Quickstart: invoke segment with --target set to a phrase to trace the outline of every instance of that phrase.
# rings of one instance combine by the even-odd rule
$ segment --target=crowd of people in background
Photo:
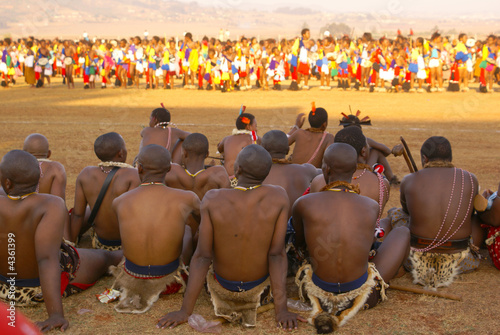
[[[500,38],[490,34],[485,40],[477,40],[462,33],[455,37],[446,37],[435,31],[429,38],[404,36],[399,32],[394,39],[383,37],[375,40],[371,33],[365,33],[360,37],[343,36],[335,39],[329,32],[323,33],[321,39],[311,39],[309,29],[303,29],[300,37],[292,39],[263,39],[242,37],[237,40],[222,40],[205,36],[201,41],[194,41],[192,33],[186,33],[182,39],[153,36],[149,39],[137,36],[126,39],[115,39],[85,38],[80,40],[40,39],[31,37],[14,40],[7,38],[0,42],[1,57],[0,70],[2,87],[9,87],[16,83],[16,79],[23,76],[27,84],[37,88],[50,86],[52,77],[61,75],[68,88],[74,88],[75,78],[82,78],[85,90],[95,88],[97,82],[101,82],[101,87],[139,88],[142,81],[147,89],[172,89],[176,88],[219,91],[224,92],[254,89],[281,90],[284,80],[291,80],[288,90],[308,90],[310,79],[319,80],[319,90],[331,90],[336,80],[338,89],[377,92],[419,92],[468,91],[470,83],[479,83],[479,92],[493,92],[495,83],[500,84]]]

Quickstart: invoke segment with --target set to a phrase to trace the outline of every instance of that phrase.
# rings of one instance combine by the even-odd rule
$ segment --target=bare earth
[[[200,91],[164,90],[151,91],[130,89],[82,90],[81,79],[77,80],[77,89],[68,91],[58,79],[51,89],[31,89],[19,84],[10,89],[0,89],[0,156],[13,149],[20,149],[27,134],[38,132],[48,137],[53,154],[52,159],[63,163],[68,174],[67,207],[73,207],[74,186],[77,175],[86,166],[99,163],[93,152],[93,142],[98,135],[112,130],[122,134],[128,146],[130,163],[138,152],[141,127],[147,124],[150,112],[162,102],[172,113],[174,123],[187,131],[204,133],[209,138],[211,154],[215,155],[217,142],[232,131],[240,105],[245,103],[248,112],[257,116],[260,135],[271,129],[289,130],[298,112],[309,112],[312,100],[330,112],[330,132],[336,133],[341,112],[361,110],[362,116],[369,115],[374,126],[363,129],[368,136],[391,147],[399,142],[399,135],[404,135],[414,155],[418,159],[420,146],[430,135],[443,135],[451,141],[454,151],[454,164],[476,174],[482,188],[497,189],[500,173],[496,151],[498,145],[500,118],[498,94],[459,93],[427,94],[405,94],[323,91],[313,87],[312,91],[295,92],[253,91],[225,93]],[[440,291],[461,295],[464,301],[460,302],[389,290],[389,300],[371,310],[361,312],[340,329],[339,334],[498,334],[500,325],[500,307],[498,292],[500,285],[500,274],[487,257],[482,262],[478,271],[460,276],[451,286]],[[155,324],[162,314],[180,308],[182,296],[161,297],[149,312],[143,315],[125,315],[116,313],[111,305],[100,304],[94,296],[112,286],[112,277],[105,277],[94,287],[83,293],[64,300],[65,315],[70,322],[69,334],[173,333],[178,334],[195,333],[187,324],[172,330],[157,331]],[[238,326],[223,325],[223,333],[268,334],[276,331],[273,310],[258,316],[257,329],[244,330]],[[209,297],[203,292],[194,311],[208,319],[215,318]],[[45,306],[20,309],[32,320],[46,319]],[[403,158],[389,158],[395,172],[400,178],[408,173]],[[392,188],[392,195],[387,209],[398,205],[399,195],[397,188]],[[412,286],[410,274],[392,281],[401,285]],[[299,334],[314,334],[313,326],[301,324]],[[290,278],[289,283],[290,298],[297,298],[295,286]],[[87,309],[91,312],[79,315],[80,309]]]

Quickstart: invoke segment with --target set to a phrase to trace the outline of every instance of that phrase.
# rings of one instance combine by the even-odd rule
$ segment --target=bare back
[[[243,148],[254,143],[250,134],[238,134],[225,137],[221,142],[218,147],[219,152],[223,153],[224,159],[224,166],[228,175],[233,177],[234,173],[234,165],[237,156]]]
[[[357,279],[366,272],[368,264],[368,255],[374,239],[374,232],[378,215],[378,206],[375,201],[367,197],[351,193],[323,191],[324,192],[307,195],[298,200],[294,206],[293,212],[294,222],[298,235],[304,236],[312,263],[316,265],[315,272],[322,280],[334,283],[343,283]]]
[[[191,191],[194,192],[201,201],[208,191],[213,189],[228,188],[230,187],[229,178],[223,166],[215,166],[195,172],[189,172],[193,175],[188,174],[184,168],[177,164],[172,164],[171,170],[167,174],[165,180],[166,185],[173,188]]]
[[[63,218],[67,213],[62,199],[51,195],[43,194],[34,194],[23,200],[14,201],[0,195],[0,243],[3,247],[0,250],[0,259],[5,260],[0,263],[0,274],[7,276],[7,273],[17,273],[16,279],[30,279],[39,278],[37,258],[37,248],[42,248],[42,245],[37,245],[40,240],[43,243],[51,243],[50,239],[55,239],[59,244],[51,247],[58,249],[62,240]],[[9,256],[7,247],[9,243],[9,234],[13,234],[15,254],[14,271],[10,270],[7,261]],[[57,231],[60,235],[50,236],[44,236],[51,233],[47,227],[49,225]]]
[[[209,192],[206,196],[203,203],[213,227],[214,263],[214,269],[220,276],[228,280],[247,281],[253,281],[261,278],[269,273],[269,262],[268,257],[274,235],[278,229],[282,230],[284,240],[289,202],[285,191],[279,187],[268,185],[264,185],[256,189],[247,191],[227,189],[215,190]]]
[[[447,219],[438,237],[442,237],[449,229],[453,220],[456,220],[448,234],[456,232],[450,239],[454,240],[467,238],[472,232],[471,219],[474,198],[477,194],[478,184],[476,177],[465,170],[456,169],[454,194],[450,204],[450,197],[452,192],[455,168],[427,168],[405,177],[401,185],[401,203],[410,215],[410,233],[426,238],[435,239],[448,209]],[[463,224],[460,229],[456,230],[463,221]],[[462,197],[461,206],[458,206]],[[462,171],[464,177],[462,182]],[[471,177],[473,182],[471,185]]]
[[[278,164],[274,163],[267,177],[262,184],[266,184],[280,186],[284,188],[288,196],[290,205],[289,216],[290,217],[292,213],[292,207],[294,203],[299,197],[303,195],[313,179],[317,174],[317,169],[310,164]]]
[[[39,193],[51,194],[60,197],[65,201],[65,192],[67,179],[66,174],[64,167],[61,163],[53,161],[39,161],[41,172],[39,183]]]
[[[309,163],[320,169],[321,167],[324,152],[328,146],[334,142],[334,138],[332,134],[326,133],[327,134],[307,131],[302,129],[299,129],[291,135],[289,142],[295,143],[291,161],[296,164],[300,164]]]
[[[159,185],[142,186],[124,194],[113,201],[113,207],[118,218],[123,251],[125,257],[138,265],[165,265],[179,258],[181,254],[186,219],[194,212],[198,214],[200,201],[196,195],[192,192],[178,190]]]
[[[111,182],[107,192],[103,199],[102,203],[94,222],[97,235],[102,238],[108,240],[119,240],[120,236],[117,218],[111,206],[114,199],[126,192],[137,187],[140,183],[139,177],[136,169],[130,168],[120,168],[116,173]],[[80,174],[77,179],[77,186],[75,198],[75,211],[79,205],[78,211],[80,212],[83,203],[88,204],[92,210],[103,184],[107,176],[99,167],[86,167]]]

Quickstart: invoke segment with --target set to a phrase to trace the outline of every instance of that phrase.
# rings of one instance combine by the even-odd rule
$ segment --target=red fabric
[[[308,187],[305,192],[304,192],[302,196],[310,194],[311,188],[312,187]]]
[[[480,79],[479,77],[481,85],[486,86],[485,71],[485,69],[481,68],[480,71]]]
[[[83,74],[83,80],[84,84],[88,84],[89,82],[89,75],[85,74],[85,71]]]
[[[303,75],[309,75],[310,71],[310,69],[309,64],[300,62],[299,63],[298,67],[297,72]]]
[[[488,250],[493,263],[494,264],[496,268],[500,270],[500,236],[494,240],[492,244],[488,246]],[[489,238],[493,236],[496,232],[500,231],[500,227],[483,226],[483,228],[488,228],[488,233],[487,238]]]
[[[175,282],[171,284],[167,286],[166,286],[165,290],[160,294],[162,295],[168,295],[177,293],[182,288],[182,284]],[[181,275],[185,282],[187,282],[188,278],[187,274],[186,273],[182,273]]]
[[[61,296],[63,295],[69,283],[69,273],[65,272],[61,272]]]
[[[361,77],[362,69],[360,64],[358,64],[356,75],[356,79],[359,81],[361,81]]]

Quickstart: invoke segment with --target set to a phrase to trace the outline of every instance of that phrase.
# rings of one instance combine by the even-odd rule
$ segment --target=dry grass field
[[[203,133],[209,138],[211,154],[215,154],[217,143],[234,128],[234,122],[241,104],[247,105],[247,111],[257,117],[260,136],[272,129],[289,130],[299,112],[309,112],[312,100],[329,112],[330,119],[329,132],[336,133],[341,112],[349,113],[349,107],[371,117],[373,126],[363,128],[366,135],[391,147],[399,142],[399,135],[404,135],[415,157],[419,156],[420,145],[431,135],[442,135],[451,140],[455,165],[475,173],[479,180],[481,188],[497,189],[500,178],[500,171],[498,154],[500,134],[499,94],[459,93],[425,94],[405,94],[332,91],[321,91],[313,85],[313,90],[297,92],[252,91],[224,93],[200,91],[127,89],[83,90],[80,82],[75,90],[68,90],[57,79],[52,88],[32,89],[19,84],[9,89],[0,89],[0,156],[13,149],[21,149],[24,138],[32,132],[43,133],[49,140],[53,159],[63,163],[68,174],[67,203],[68,209],[73,206],[76,175],[87,165],[96,165],[98,161],[93,152],[93,142],[98,135],[112,130],[122,134],[127,144],[129,164],[138,152],[141,126],[147,125],[150,112],[163,102],[172,114],[172,121],[184,130]],[[339,334],[496,334],[500,331],[500,273],[494,268],[489,259],[485,258],[476,272],[459,276],[455,283],[441,291],[461,295],[464,301],[459,302],[395,291],[388,291],[389,300],[371,310],[362,312],[340,329]],[[155,324],[162,315],[180,307],[182,296],[161,297],[148,313],[141,315],[123,315],[115,312],[112,305],[100,304],[94,296],[112,285],[112,277],[105,277],[94,287],[81,294],[63,300],[66,317],[70,323],[69,334],[135,334],[164,333],[183,334],[195,332],[186,324],[172,330],[157,330]],[[223,334],[263,334],[276,333],[273,310],[258,316],[258,323],[256,329],[246,330],[234,325],[223,325]],[[203,292],[194,311],[208,319],[215,318],[209,297]],[[45,306],[20,309],[32,320],[46,319]],[[401,178],[408,173],[403,159],[391,157],[390,161],[396,174]],[[388,209],[398,205],[399,191],[393,187]],[[298,334],[314,334],[313,326],[301,324]],[[407,274],[393,283],[411,286],[411,275]],[[289,285],[290,298],[298,297],[291,279]],[[88,309],[92,312],[79,315],[80,309]]]

